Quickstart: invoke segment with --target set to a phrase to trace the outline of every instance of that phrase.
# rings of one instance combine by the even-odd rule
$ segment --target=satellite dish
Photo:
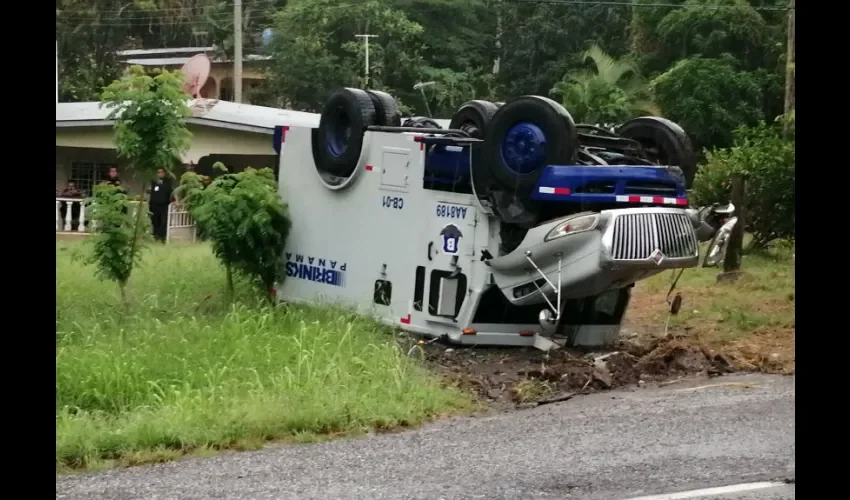
[[[270,28],[265,28],[262,32],[261,38],[262,40],[262,45],[267,47],[268,46],[269,46],[272,41],[274,37],[274,33],[272,29]]]
[[[209,77],[211,66],[211,60],[204,54],[197,54],[189,59],[183,66],[181,70],[185,77],[185,82],[183,88],[185,92],[194,98],[199,98],[201,89],[204,85]]]

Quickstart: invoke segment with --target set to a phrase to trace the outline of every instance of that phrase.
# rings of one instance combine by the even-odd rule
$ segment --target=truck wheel
[[[370,95],[363,90],[351,88],[343,88],[332,92],[321,114],[318,136],[318,147],[314,159],[318,168],[338,177],[349,177],[357,167],[363,145],[364,132],[368,126],[376,125],[376,111]]]
[[[665,118],[650,116],[633,119],[626,122],[617,129],[617,134],[622,137],[635,140],[641,144],[650,160],[661,165],[680,167],[684,176],[687,188],[691,188],[697,169],[696,156],[687,133],[677,124]]]
[[[534,188],[544,167],[548,165],[574,165],[577,152],[578,139],[576,126],[570,114],[558,103],[548,98],[537,96],[522,96],[503,105],[495,114],[486,135],[484,168],[489,169],[489,177],[500,188],[514,193],[523,198],[529,195]]]
[[[427,117],[418,116],[406,119],[403,124],[404,127],[419,128],[429,128],[440,129],[442,128],[437,122],[432,119]]]
[[[465,103],[460,107],[451,120],[449,127],[451,129],[457,129],[465,131],[470,137],[478,139],[484,139],[487,129],[492,121],[493,117],[498,109],[498,106],[488,101],[477,100],[473,100]]]
[[[376,125],[382,126],[399,127],[401,124],[401,114],[394,98],[389,94],[381,91],[371,90],[366,90],[370,97],[375,108],[376,114]]]

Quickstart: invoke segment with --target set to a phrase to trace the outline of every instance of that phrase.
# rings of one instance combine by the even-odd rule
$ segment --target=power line
[[[747,6],[735,5],[707,4],[688,4],[664,2],[638,3],[630,1],[614,0],[504,0],[508,3],[521,4],[521,3],[534,4],[541,4],[579,6],[585,5],[590,6],[615,6],[626,7],[649,8],[665,7],[670,8],[703,9],[739,9]],[[748,6],[752,9],[758,11],[787,11],[791,9],[787,6]]]
[[[117,17],[104,20],[98,16],[88,16],[68,15],[65,19],[62,15],[57,16],[57,23],[66,25],[83,24],[90,26],[113,27],[125,27],[142,26],[151,23],[175,26],[188,26],[205,25],[211,22],[230,22],[232,19],[231,12],[197,13],[194,18],[163,20],[169,16],[154,15],[135,17]],[[253,15],[274,14],[283,11],[296,12],[305,10],[310,7],[302,4],[283,8],[268,7],[264,9],[251,11]],[[357,2],[341,3],[326,6],[322,10],[350,8],[367,2],[362,0]]]
[[[203,5],[205,6],[191,7],[179,7],[169,8],[149,9],[145,9],[141,12],[177,12],[191,10],[200,10],[211,9],[214,7],[210,5]],[[251,7],[255,5],[272,4],[278,3],[281,0],[254,0],[246,3],[245,7]],[[127,12],[128,9],[106,10],[97,9],[97,13],[114,14],[120,15]],[[57,16],[63,12],[61,9],[57,9]],[[130,11],[134,13],[138,11]]]

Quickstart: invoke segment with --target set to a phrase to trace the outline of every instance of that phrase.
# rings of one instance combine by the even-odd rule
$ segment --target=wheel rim
[[[345,154],[351,134],[351,122],[347,113],[341,109],[337,109],[332,125],[329,127],[326,146],[329,153],[335,157],[340,157]]]
[[[545,165],[547,140],[542,130],[535,124],[528,122],[520,122],[509,129],[501,141],[501,154],[505,165],[512,171],[520,175],[530,174]]]

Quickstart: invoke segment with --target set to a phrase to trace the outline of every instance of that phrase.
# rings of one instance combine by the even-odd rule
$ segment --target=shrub
[[[134,267],[141,260],[141,255],[149,240],[150,221],[148,217],[135,218],[132,214],[132,205],[124,190],[116,186],[104,183],[94,186],[92,198],[85,200],[89,207],[89,218],[95,225],[95,231],[89,241],[91,252],[85,256],[85,262],[96,266],[96,275],[101,279],[114,281],[118,284],[122,300],[126,304],[125,288]],[[144,203],[139,202],[137,210],[146,211]]]
[[[697,173],[691,195],[694,202],[700,205],[729,202],[731,190],[730,180],[733,173],[744,173],[748,176],[747,189],[746,222],[753,235],[753,245],[757,248],[765,248],[771,241],[782,238],[794,239],[795,230],[795,140],[783,140],[781,126],[762,122],[756,126],[739,128],[734,132],[735,142],[733,147],[714,150],[707,153],[706,162]]]
[[[198,175],[191,173],[182,175],[180,191],[181,197],[198,225],[199,230],[211,242],[214,253],[226,269],[228,290],[233,295],[233,272],[240,272],[265,291],[269,291],[280,274],[282,253],[291,225],[286,206],[279,197],[273,171],[267,168],[261,169],[246,168],[243,172],[222,174],[204,188]],[[224,166],[218,163],[214,167],[225,170]]]

